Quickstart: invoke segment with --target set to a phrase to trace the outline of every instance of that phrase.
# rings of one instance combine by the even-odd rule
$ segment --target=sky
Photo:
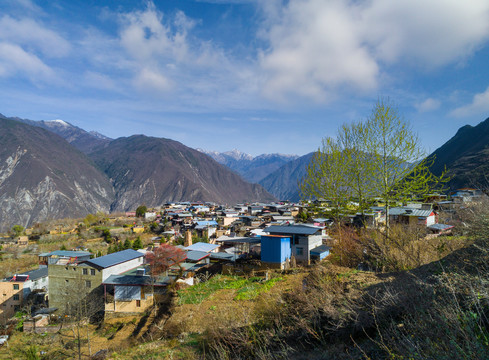
[[[379,99],[389,99],[418,134],[426,151],[432,152],[452,137],[462,125],[475,125],[489,117],[489,0],[350,0],[160,0],[146,1],[124,0],[1,0],[0,5],[0,114],[35,120],[61,119],[89,131],[93,130],[113,138],[138,134],[174,139],[190,147],[219,151],[235,149],[254,155],[265,153],[305,154],[317,149],[325,136],[334,136],[340,124],[366,119]]]

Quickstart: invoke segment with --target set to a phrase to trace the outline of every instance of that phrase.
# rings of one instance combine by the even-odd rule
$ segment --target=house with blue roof
[[[98,258],[88,259],[82,262],[48,264],[48,268],[49,288],[48,292],[49,298],[49,306],[58,308],[63,312],[70,301],[73,302],[73,296],[81,297],[90,295],[100,308],[103,310],[103,289],[101,283],[112,275],[120,274],[129,270],[141,266],[144,262],[144,254],[131,249],[127,249],[122,251],[106,255]]]

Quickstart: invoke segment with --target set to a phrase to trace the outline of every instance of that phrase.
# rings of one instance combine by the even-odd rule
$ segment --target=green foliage
[[[126,239],[123,244],[123,248],[124,250],[132,248],[132,244],[130,240],[128,239]]]
[[[222,289],[233,289],[238,290],[235,300],[251,300],[256,298],[261,293],[269,291],[278,281],[282,281],[282,278],[274,278],[267,281],[262,280],[260,277],[245,278],[237,276],[229,276],[217,275],[206,281],[195,285],[186,289],[178,291],[179,299],[179,304],[199,304],[201,303],[215,292]]]
[[[30,345],[30,346],[23,348],[19,350],[18,351],[19,358],[27,360],[40,360],[41,356],[39,355],[39,351],[38,346],[34,345]]]
[[[372,112],[365,122],[346,124],[340,128],[336,137],[323,139],[322,148],[316,153],[308,167],[306,176],[300,185],[302,199],[314,198],[329,200],[336,214],[346,211],[356,211],[368,208],[370,198],[380,198],[386,205],[386,211],[394,201],[403,201],[441,189],[448,180],[445,173],[438,177],[432,174],[429,169],[435,159],[425,159],[418,136],[413,132],[408,122],[403,119],[395,107],[389,101],[379,100],[374,107]],[[350,207],[353,202],[357,204],[355,209]]]
[[[18,236],[22,235],[24,231],[24,227],[20,225],[14,225],[12,228],[12,230],[16,236]]]
[[[64,250],[64,251],[68,249],[66,248],[65,244],[61,244],[63,245],[60,247],[60,250]]]
[[[144,217],[144,216],[147,211],[147,207],[144,205],[140,205],[136,210],[136,216],[139,217]]]
[[[143,244],[141,240],[140,236],[138,236],[135,241],[134,241],[132,245],[132,249],[136,250],[141,249],[143,248]]]
[[[109,229],[104,229],[102,233],[102,235],[104,239],[107,243],[111,243],[113,240],[112,236]]]

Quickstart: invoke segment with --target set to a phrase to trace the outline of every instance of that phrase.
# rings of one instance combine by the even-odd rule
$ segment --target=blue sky
[[[322,137],[334,135],[340,124],[367,118],[378,97],[390,97],[419,134],[427,151],[433,151],[453,136],[458,128],[466,124],[475,125],[489,117],[489,2],[485,0],[377,0],[361,1],[289,0],[163,0],[159,1],[99,0],[1,0],[0,6],[0,112],[5,115],[38,120],[62,119],[87,130],[95,130],[113,138],[138,134],[170,138],[191,147],[222,151],[237,149],[254,155],[277,152],[303,155],[318,148]]]

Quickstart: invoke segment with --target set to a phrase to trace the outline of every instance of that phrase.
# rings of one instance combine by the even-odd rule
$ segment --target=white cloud
[[[33,20],[26,18],[18,20],[6,15],[0,18],[0,39],[22,46],[24,48],[40,50],[45,57],[59,57],[66,56],[69,52],[72,46],[66,40],[55,32],[45,27]]]
[[[454,110],[449,114],[456,117],[479,116],[486,116],[489,111],[489,87],[484,91],[486,92],[476,94],[473,98],[472,103],[458,108]]]
[[[435,110],[439,108],[441,104],[442,103],[438,100],[431,98],[429,98],[424,101],[415,105],[416,109],[420,112],[426,112]]]
[[[360,91],[377,90],[383,75],[396,76],[385,72],[385,65],[409,65],[427,70],[452,63],[460,62],[470,56],[489,39],[489,2],[485,0],[473,0],[468,3],[455,0],[434,0],[427,2],[423,0],[374,0],[366,2],[331,0],[290,0],[277,7],[277,1],[262,7],[267,17],[263,24],[264,28],[260,33],[270,46],[260,55],[260,64],[265,74],[264,92],[268,97],[286,99],[293,95],[299,95],[322,101],[345,88]]]
[[[155,71],[145,68],[139,73],[135,80],[136,85],[140,90],[150,92],[150,93],[155,92],[157,93],[166,92],[171,89],[171,82],[167,78],[157,71]]]
[[[54,80],[56,77],[54,71],[48,66],[41,61],[38,57],[23,50],[20,46],[4,42],[0,42],[0,76],[9,77],[18,75],[27,77],[29,79],[34,82],[38,82],[40,80]]]

